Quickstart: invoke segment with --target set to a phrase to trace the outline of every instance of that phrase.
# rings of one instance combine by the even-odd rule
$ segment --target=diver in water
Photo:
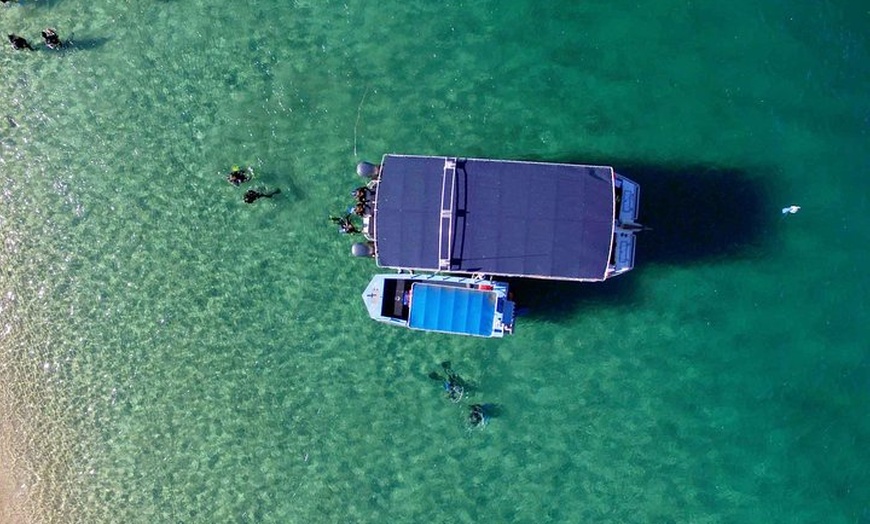
[[[56,30],[52,28],[45,28],[41,33],[44,40],[46,46],[50,49],[61,49],[63,45],[57,34]]]
[[[448,397],[452,402],[457,403],[461,400],[464,394],[464,387],[457,381],[455,376],[451,376],[445,381],[443,385]]]
[[[339,225],[339,229],[340,233],[345,234],[358,234],[362,231],[356,227],[352,222],[350,218],[350,213],[342,217],[329,216],[330,221],[334,223]]]
[[[457,403],[463,398],[466,386],[466,382],[452,370],[450,362],[446,361],[441,364],[442,368],[447,374],[445,377],[434,371],[429,374],[429,377],[434,380],[441,381],[444,389],[448,397],[452,402]]]
[[[27,49],[32,51],[36,51],[29,43],[26,39],[20,36],[13,34],[8,34],[8,39],[14,50],[22,50]]]
[[[474,404],[470,406],[470,411],[468,419],[469,424],[473,427],[480,427],[485,425],[488,417],[486,410],[486,406],[481,404]]]
[[[251,180],[251,172],[250,168],[243,170],[238,167],[240,166],[233,166],[232,171],[228,174],[226,178],[228,182],[238,187],[241,183],[247,182]]]
[[[280,193],[280,189],[276,189],[268,193],[263,193],[256,190],[250,190],[246,191],[243,198],[244,202],[250,204],[254,202],[260,198],[270,198],[279,193]]]

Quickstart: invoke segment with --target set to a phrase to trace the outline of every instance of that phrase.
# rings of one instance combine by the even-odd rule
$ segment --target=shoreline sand
[[[51,403],[46,389],[39,386],[39,379],[26,373],[18,374],[8,368],[0,371],[0,405],[3,409],[0,413],[0,524],[31,524],[70,521],[76,509],[63,503],[73,495],[68,491],[76,486],[66,481],[70,474],[69,466],[70,452],[75,453],[74,447],[70,445],[75,439],[68,426],[64,425],[56,411],[58,406]]]
[[[33,450],[29,449],[34,441],[29,435],[24,425],[8,408],[14,405],[7,390],[0,388],[0,401],[6,408],[0,419],[0,522],[8,524],[27,524],[39,522],[34,513],[36,504],[31,491],[33,472],[29,458]]]

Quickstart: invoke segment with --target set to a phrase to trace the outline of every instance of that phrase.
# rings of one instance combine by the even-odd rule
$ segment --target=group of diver
[[[329,220],[339,226],[339,232],[343,234],[359,234],[363,231],[352,222],[353,216],[362,217],[371,211],[373,192],[369,186],[359,186],[351,192],[351,196],[355,199],[354,205],[348,207],[345,214],[339,217],[330,215]]]
[[[466,396],[466,392],[470,389],[470,384],[453,371],[450,361],[441,362],[441,368],[447,375],[443,375],[435,370],[428,375],[430,379],[441,382],[448,399],[454,403],[459,403]],[[485,404],[475,403],[469,405],[469,412],[467,417],[467,421],[470,427],[483,427],[489,420],[497,415],[497,406],[493,404]]]
[[[42,30],[41,34],[47,48],[54,50],[58,50],[63,47],[63,43],[60,39],[55,29],[50,27]],[[14,34],[8,34],[8,39],[11,45],[14,50],[27,50],[34,51],[36,50],[25,37]],[[0,0],[5,3],[8,0]]]
[[[232,166],[230,173],[226,176],[226,180],[231,184],[237,187],[244,183],[251,181],[254,175],[252,167],[243,169],[238,166]],[[254,189],[249,189],[243,194],[243,202],[250,204],[261,198],[271,198],[276,194],[280,193],[280,189],[277,188],[268,192],[264,192]]]

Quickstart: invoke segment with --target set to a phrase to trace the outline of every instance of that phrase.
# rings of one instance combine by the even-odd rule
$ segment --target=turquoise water
[[[870,14],[864,2],[768,3],[502,1],[385,3],[252,0],[247,2],[58,0],[0,5],[2,28],[38,42],[39,30],[50,25],[76,44],[61,53],[2,51],[0,259],[1,521],[21,522],[870,522],[870,354],[867,343]],[[642,183],[642,220],[653,229],[640,237],[637,270],[602,285],[522,283],[515,290],[530,311],[510,339],[483,340],[410,332],[368,321],[360,295],[375,267],[348,256],[350,240],[337,235],[326,217],[349,204],[355,162],[388,152],[607,163]],[[222,176],[233,163],[255,167],[254,187],[281,188],[281,196],[247,205]],[[446,360],[475,387],[463,404],[451,404],[428,375]],[[484,429],[469,430],[463,421],[472,402],[496,403],[500,413]],[[782,217],[781,207],[801,204],[800,214]]]

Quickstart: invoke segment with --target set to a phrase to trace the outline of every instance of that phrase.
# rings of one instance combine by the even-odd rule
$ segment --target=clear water
[[[870,359],[867,340],[870,12],[861,1],[778,3],[507,1],[496,2],[164,1],[53,0],[0,5],[2,27],[38,42],[39,30],[49,25],[76,44],[61,52],[1,52],[0,129],[0,287],[0,522],[870,522]],[[326,217],[348,206],[355,162],[388,152],[607,163],[643,183],[642,219],[653,228],[641,237],[636,271],[600,285],[522,283],[517,298],[531,308],[512,338],[490,341],[404,331],[368,321],[359,295],[375,267],[348,256],[350,240],[337,235]],[[247,205],[222,176],[233,163],[255,167],[254,187],[281,188],[281,196]],[[445,360],[476,386],[463,404],[451,404],[427,374]],[[495,402],[501,412],[484,429],[469,430],[464,421],[471,402]],[[780,208],[799,203],[802,212],[783,218]]]

